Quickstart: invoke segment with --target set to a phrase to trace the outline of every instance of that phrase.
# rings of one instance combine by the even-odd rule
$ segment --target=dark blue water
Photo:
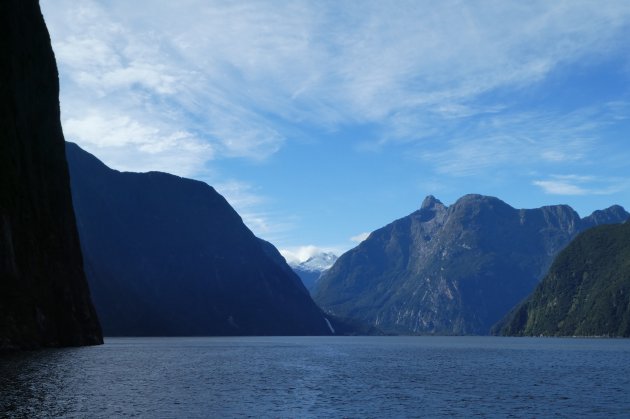
[[[108,339],[104,346],[34,352],[0,357],[0,417],[151,417],[432,417],[449,416],[472,417],[630,417],[630,340],[497,338],[489,337],[374,337],[282,338],[158,338]]]

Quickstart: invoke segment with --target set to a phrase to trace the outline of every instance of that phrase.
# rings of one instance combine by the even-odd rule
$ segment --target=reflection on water
[[[0,417],[105,417],[128,416],[151,417],[327,417],[510,416],[529,417],[556,416],[630,417],[630,340],[526,339],[463,337],[438,338],[434,337],[283,338],[198,338],[108,339],[104,346],[31,352],[0,357]]]
[[[0,392],[2,396],[0,404],[0,412],[6,415],[12,415],[33,417],[43,412],[52,416],[63,416],[70,413],[72,400],[68,400],[69,404],[55,398],[62,395],[66,392],[59,392],[57,387],[61,385],[68,385],[74,381],[72,375],[76,373],[72,362],[67,362],[73,352],[78,352],[76,349],[29,352],[9,355],[1,358],[0,379]]]

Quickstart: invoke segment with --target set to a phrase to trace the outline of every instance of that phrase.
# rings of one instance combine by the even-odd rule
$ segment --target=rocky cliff
[[[98,320],[92,306],[83,268],[82,259],[71,199],[58,100],[59,88],[56,65],[48,33],[37,0],[3,0],[0,4],[0,130],[0,349],[34,348],[49,346],[96,344],[102,342]]]
[[[497,325],[495,332],[506,335],[529,336],[613,336],[630,337],[630,223],[601,226],[586,231],[578,236],[558,255],[548,273],[528,299],[522,303]]]
[[[517,210],[496,198],[477,195],[466,195],[448,208],[432,196],[427,197],[419,210],[374,232],[357,247],[341,256],[332,268],[323,275],[314,294],[315,301],[329,313],[366,322],[387,332],[409,334],[484,334],[516,304],[527,296],[546,272],[554,256],[580,231],[603,222],[622,222],[629,214],[618,205],[582,219],[570,207],[562,205]]]
[[[109,336],[259,335],[313,335],[332,334],[326,318],[274,246],[255,237],[224,198],[205,183],[158,172],[140,173],[119,172],[111,169],[76,145],[68,143],[67,148],[74,203],[90,285],[105,334]]]

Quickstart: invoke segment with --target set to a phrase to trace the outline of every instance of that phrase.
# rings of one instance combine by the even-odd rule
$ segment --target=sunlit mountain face
[[[391,333],[412,334],[488,334],[492,326],[531,292],[546,273],[553,259],[578,233],[594,226],[625,221],[629,215],[622,207],[615,205],[582,218],[569,206],[557,205],[531,209],[516,209],[497,198],[479,195],[466,195],[448,207],[432,196],[426,197],[420,209],[375,231],[357,247],[343,254],[318,282],[313,294],[316,301],[325,310],[338,316],[357,319]]]

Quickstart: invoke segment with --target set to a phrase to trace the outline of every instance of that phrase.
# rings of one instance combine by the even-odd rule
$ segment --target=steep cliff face
[[[518,306],[496,327],[495,332],[505,335],[530,336],[617,336],[630,337],[630,223],[595,227],[579,235],[558,255],[548,273],[529,298]]]
[[[36,0],[3,0],[0,4],[0,320],[0,349],[34,348],[45,346],[96,344],[102,342],[99,324],[90,297],[83,269],[82,260],[71,199],[63,136],[60,122],[58,74],[49,36]]]
[[[74,144],[68,143],[67,152],[71,175],[72,191],[87,272],[95,303],[106,335],[176,335],[318,335],[332,334],[323,312],[317,307],[300,281],[274,246],[255,237],[224,198],[205,183],[158,172],[140,173],[119,172],[109,168],[97,159]]]
[[[388,332],[419,334],[487,334],[493,324],[503,317],[515,304],[527,296],[546,272],[554,256],[579,232],[600,222],[620,222],[628,217],[628,213],[616,206],[582,219],[570,207],[560,205],[528,210],[517,210],[496,198],[477,195],[466,195],[448,208],[432,196],[426,198],[421,209],[374,232],[356,248],[344,254],[320,280],[313,297],[326,311],[342,317],[358,319]]]

